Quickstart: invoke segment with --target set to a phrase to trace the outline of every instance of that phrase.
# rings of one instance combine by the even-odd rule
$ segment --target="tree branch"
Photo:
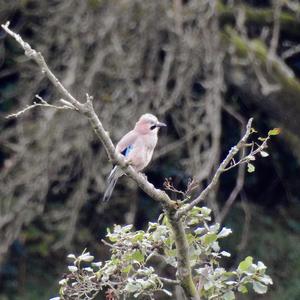
[[[200,300],[200,296],[193,281],[193,279],[190,265],[189,248],[187,238],[183,224],[182,220],[175,217],[176,215],[175,211],[167,210],[167,215],[171,225],[172,230],[174,234],[175,246],[176,244],[178,274],[177,275],[181,285],[188,299],[193,300]]]
[[[79,112],[87,117],[95,132],[105,148],[110,160],[111,160],[122,168],[124,172],[132,178],[139,186],[146,193],[154,200],[163,203],[169,207],[173,207],[176,203],[171,200],[165,192],[157,189],[140,174],[127,164],[122,156],[115,151],[115,148],[109,136],[109,134],[104,128],[102,124],[94,110],[92,102],[92,97],[88,95],[85,103],[82,103],[72,96],[52,72],[49,68],[42,54],[31,48],[31,46],[22,39],[21,36],[9,29],[9,22],[0,26],[19,43],[24,50],[27,57],[33,60],[41,67],[42,71],[64,97],[67,100],[64,100],[65,106],[69,101],[69,106],[74,106]]]
[[[243,57],[247,57],[251,55],[261,63],[259,64],[267,70],[266,73],[277,81],[286,92],[293,97],[298,100],[300,91],[300,83],[295,76],[293,72],[285,63],[279,56],[270,56],[267,48],[265,44],[260,40],[255,39],[249,40],[239,35],[235,30],[228,26],[225,31],[224,36],[235,48],[238,56]]]
[[[274,21],[274,9],[269,7],[265,8],[256,8],[252,6],[243,4],[238,7],[244,10],[246,24],[256,24],[259,26],[266,26],[271,25]],[[280,32],[287,33],[295,37],[299,37],[299,28],[300,22],[297,14],[285,10],[278,13],[278,19],[280,23]],[[232,6],[228,5],[225,5],[222,1],[218,1],[217,9],[219,13],[219,17],[222,24],[231,24],[235,22],[235,12]]]
[[[6,116],[7,120],[9,118],[16,118],[23,114],[29,110],[38,107],[42,107],[53,108],[58,110],[62,110],[67,109],[77,110],[71,103],[66,101],[62,99],[59,100],[63,103],[65,104],[63,106],[59,106],[50,104],[43,99],[43,98],[38,95],[34,96],[41,101],[39,102],[33,102],[33,104],[31,105],[29,105],[22,110],[11,114]]]
[[[240,164],[238,168],[237,177],[235,186],[231,192],[220,212],[220,214],[216,217],[218,223],[222,223],[229,211],[235,201],[240,193],[244,185],[245,174],[246,168],[245,164]],[[243,135],[243,131],[246,124],[246,123],[243,117],[230,106],[225,104],[223,104],[223,108],[228,114],[232,116],[239,122],[241,126],[240,134],[241,138]],[[239,158],[240,162],[245,155],[245,149],[240,150]]]
[[[35,61],[40,67],[42,71],[42,73],[46,74],[48,78],[53,84],[68,101],[79,110],[82,111],[84,107],[84,105],[74,98],[61,83],[52,72],[47,65],[44,58],[41,53],[31,48],[31,46],[21,38],[22,37],[9,29],[9,26],[10,22],[8,22],[4,25],[0,26],[19,43],[24,50],[27,57]]]
[[[191,202],[178,210],[175,216],[176,219],[179,219],[184,215],[196,205],[200,203],[201,201],[205,200],[209,192],[213,190],[217,184],[221,175],[226,169],[226,168],[236,154],[244,147],[251,132],[251,129],[253,118],[250,118],[248,122],[246,127],[246,131],[244,135],[241,139],[235,146],[231,148],[228,154],[218,168],[212,180],[209,184],[200,194],[200,195]]]

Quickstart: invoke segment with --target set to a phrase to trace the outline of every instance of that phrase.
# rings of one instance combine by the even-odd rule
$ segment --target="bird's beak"
[[[166,124],[161,122],[157,122],[156,125],[156,127],[166,127],[167,125]]]

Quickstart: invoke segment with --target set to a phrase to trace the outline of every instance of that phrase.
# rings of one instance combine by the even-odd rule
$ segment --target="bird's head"
[[[164,127],[168,126],[164,123],[158,121],[157,117],[149,113],[145,113],[147,114],[142,115],[138,121],[135,126],[135,130],[136,130],[143,134],[154,133],[152,134],[157,134],[158,131],[160,127]]]

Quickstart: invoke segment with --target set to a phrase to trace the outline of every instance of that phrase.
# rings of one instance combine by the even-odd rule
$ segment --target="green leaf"
[[[165,252],[167,256],[175,257],[177,252],[176,249],[165,249]]]
[[[209,233],[205,235],[204,240],[204,244],[207,245],[211,244],[212,243],[217,240],[217,234],[213,233]]]
[[[193,244],[196,240],[195,236],[191,233],[188,233],[187,235],[187,239],[189,244]]]
[[[112,256],[111,261],[113,265],[117,265],[121,262],[119,258],[113,257]]]
[[[231,280],[225,282],[227,286],[228,285],[233,285],[237,284],[237,281]]]
[[[257,279],[259,280],[259,281],[266,285],[270,285],[268,284],[272,285],[273,283],[272,278],[270,276],[266,275],[263,276]]]
[[[198,235],[202,234],[205,230],[205,228],[203,227],[197,227],[194,231],[194,233]]]
[[[201,207],[200,209],[201,213],[205,215],[205,216],[209,216],[211,213],[211,209],[210,209],[206,207]]]
[[[261,151],[260,153],[262,157],[268,157],[269,155],[270,154],[264,151]]]
[[[144,261],[144,257],[143,253],[139,250],[136,250],[131,256],[132,260],[134,260],[138,262],[142,262]]]
[[[247,271],[250,266],[252,265],[253,261],[253,257],[249,256],[247,257],[246,257],[244,261],[240,262],[239,267],[238,265],[238,270],[243,271],[241,272]]]
[[[255,166],[253,164],[249,163],[247,165],[247,170],[249,173],[253,173],[255,170]]]
[[[232,230],[229,228],[223,227],[222,229],[218,234],[218,238],[222,238],[226,237],[232,233]]]
[[[128,266],[122,269],[122,272],[127,274],[131,271],[132,267],[132,265],[128,265]]]
[[[246,286],[245,285],[241,285],[238,287],[238,291],[244,294],[248,292],[248,290]]]
[[[142,231],[138,232],[137,233],[133,238],[132,241],[135,243],[139,241],[142,241],[144,237],[144,232]]]
[[[261,141],[265,141],[266,139],[267,138],[259,137],[258,136],[258,140]]]
[[[253,282],[253,288],[256,293],[261,294],[265,294],[267,291],[267,286],[259,282]]]
[[[118,233],[120,229],[121,230],[125,233],[128,233],[133,227],[133,225],[131,224],[127,225],[126,225],[122,227],[119,229],[120,226],[119,225],[115,226],[118,227],[118,232],[115,228],[116,233],[117,231]]]
[[[234,300],[235,298],[235,293],[234,295],[233,291],[229,291],[227,292],[223,295],[223,299],[226,300]]]
[[[281,130],[280,128],[275,128],[271,130],[268,132],[269,137],[270,136],[274,136],[280,134]]]
[[[168,227],[170,227],[170,222],[167,216],[164,216],[163,219],[162,224]]]
[[[258,261],[257,265],[257,269],[260,270],[266,270],[267,267],[265,266],[263,262],[259,261]]]
[[[231,254],[229,252],[225,251],[221,251],[220,254],[223,256],[227,257],[231,257]]]
[[[170,297],[172,296],[172,292],[169,291],[165,289],[162,289],[162,291]]]
[[[213,287],[214,285],[215,284],[211,281],[207,281],[204,285],[203,287],[205,291],[207,291]]]

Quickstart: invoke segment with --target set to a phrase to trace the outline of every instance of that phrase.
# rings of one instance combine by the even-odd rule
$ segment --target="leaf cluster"
[[[175,275],[178,263],[176,253],[174,237],[167,217],[163,213],[156,223],[149,222],[146,230],[134,231],[132,225],[121,226],[117,225],[107,232],[107,240],[103,242],[110,247],[111,254],[110,259],[104,262],[93,262],[95,257],[84,251],[79,257],[72,254],[68,256],[73,262],[68,268],[70,273],[59,282],[61,286],[59,299],[93,299],[100,290],[105,290],[116,299],[121,298],[147,296],[152,300],[157,292],[162,292],[172,297],[172,287],[178,283],[176,275],[172,278],[164,278],[160,276],[160,271],[153,257],[163,261],[164,265],[174,269]],[[267,291],[268,286],[272,284],[272,279],[265,274],[266,266],[261,262],[253,263],[253,257],[248,257],[240,263],[235,270],[227,270],[221,266],[222,258],[231,256],[228,252],[221,249],[219,241],[232,233],[231,229],[221,226],[217,223],[211,223],[211,210],[206,207],[194,207],[183,220],[189,247],[190,264],[193,272],[193,278],[202,299],[221,299],[228,300],[235,299],[236,292],[247,293],[251,286],[257,293],[262,294]]]

